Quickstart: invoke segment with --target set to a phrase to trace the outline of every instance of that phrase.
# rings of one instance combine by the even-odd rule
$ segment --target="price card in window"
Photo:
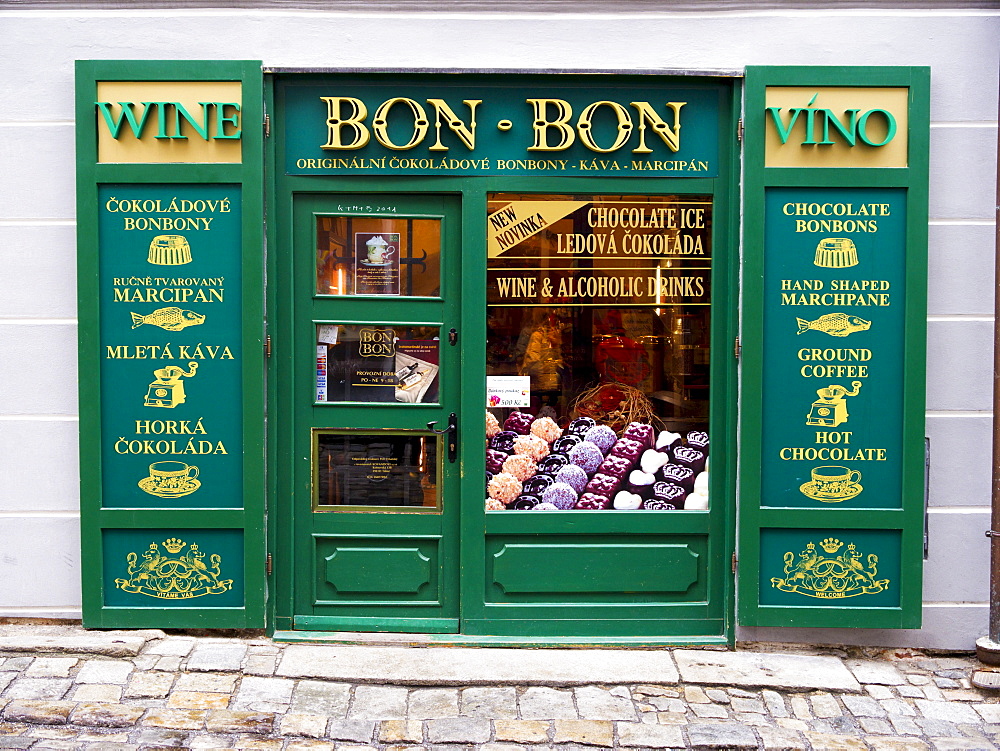
[[[530,376],[487,376],[487,401],[486,406],[490,408],[509,407],[530,407]]]

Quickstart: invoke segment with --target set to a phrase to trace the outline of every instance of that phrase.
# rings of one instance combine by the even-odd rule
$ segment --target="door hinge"
[[[735,551],[732,553],[731,564],[731,570],[734,575],[737,573],[738,561],[738,557]]]
[[[733,351],[735,359],[740,361],[742,350],[742,346],[740,336],[736,336],[734,342],[734,347]]]
[[[270,118],[269,114],[265,114],[263,121],[263,132],[265,138],[270,136]]]
[[[737,121],[736,134],[738,143],[742,143],[744,136],[744,127],[743,118],[739,118]]]
[[[266,335],[264,342],[264,349],[265,357],[268,358],[271,356],[271,339],[270,335]]]
[[[265,565],[266,575],[268,576],[272,575],[273,571],[273,561],[272,554],[267,553],[265,561]]]

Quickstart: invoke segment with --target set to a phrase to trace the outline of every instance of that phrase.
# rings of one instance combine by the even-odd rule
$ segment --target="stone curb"
[[[144,635],[123,634],[90,636],[75,635],[59,636],[29,635],[12,636],[0,635],[0,652],[47,654],[84,654],[123,658],[137,656],[150,638]]]

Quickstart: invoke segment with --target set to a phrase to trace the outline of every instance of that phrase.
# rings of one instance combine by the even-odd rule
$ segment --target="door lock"
[[[446,428],[439,430],[436,429],[437,421],[432,421],[427,423],[427,428],[434,433],[440,435],[447,435],[448,449],[448,458],[449,462],[454,463],[457,458],[457,441],[458,433],[456,413],[452,412],[449,417],[449,422]]]
[[[451,328],[448,335],[449,344],[452,346],[456,346],[458,339],[458,334],[457,329]]]

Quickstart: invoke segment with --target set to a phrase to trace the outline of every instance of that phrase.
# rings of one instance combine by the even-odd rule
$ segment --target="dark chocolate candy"
[[[564,434],[578,435],[582,438],[588,430],[596,425],[596,421],[589,417],[579,417],[571,421]]]
[[[703,431],[690,431],[686,437],[686,444],[691,447],[702,451],[708,454],[709,438],[707,433]]]
[[[702,451],[692,448],[684,446],[677,446],[673,450],[674,463],[684,466],[690,467],[695,473],[699,472],[704,468],[706,456]]]
[[[576,509],[595,510],[608,509],[611,505],[611,499],[604,495],[593,493],[583,493],[580,497],[575,506]]]
[[[504,461],[508,458],[509,454],[504,452],[493,449],[487,449],[486,454],[486,468],[489,473],[497,474],[501,472]]]
[[[597,473],[590,480],[584,489],[584,493],[600,494],[611,499],[620,488],[622,483],[621,479],[613,476]]]
[[[694,482],[696,474],[690,467],[670,463],[663,466],[658,473],[663,479],[681,486],[689,492],[693,491]]]
[[[623,437],[617,441],[610,451],[610,455],[620,456],[628,459],[632,461],[633,465],[637,462],[644,449],[642,444],[634,440]]]
[[[539,473],[525,480],[521,487],[524,494],[536,495],[540,497],[545,490],[555,481],[553,476],[545,473]]]
[[[570,463],[569,458],[561,454],[550,454],[542,459],[538,464],[538,471],[545,473],[554,475],[562,468]]]
[[[628,490],[633,493],[641,495],[645,498],[651,496],[651,489],[656,481],[655,475],[648,474],[640,470],[633,470],[628,477]]]
[[[578,435],[565,433],[552,444],[552,452],[556,454],[568,455],[571,450],[584,439]]]
[[[670,482],[661,481],[653,484],[653,498],[669,503],[674,508],[683,508],[685,498],[687,494],[685,490],[680,486]]]
[[[527,494],[520,494],[514,501],[507,505],[507,508],[511,510],[530,510],[540,503],[540,499],[537,495]]]
[[[516,411],[508,416],[504,423],[504,430],[514,432],[518,434],[525,435],[530,432],[530,425],[535,419],[532,414]]]
[[[647,510],[676,510],[676,506],[666,501],[654,497],[643,501],[643,508]]]
[[[498,451],[502,451],[509,454],[513,452],[514,442],[519,434],[512,431],[502,431],[494,436],[490,441],[490,448]]]
[[[635,463],[626,457],[614,455],[613,454],[606,457],[598,469],[598,472],[624,479],[633,467]]]

